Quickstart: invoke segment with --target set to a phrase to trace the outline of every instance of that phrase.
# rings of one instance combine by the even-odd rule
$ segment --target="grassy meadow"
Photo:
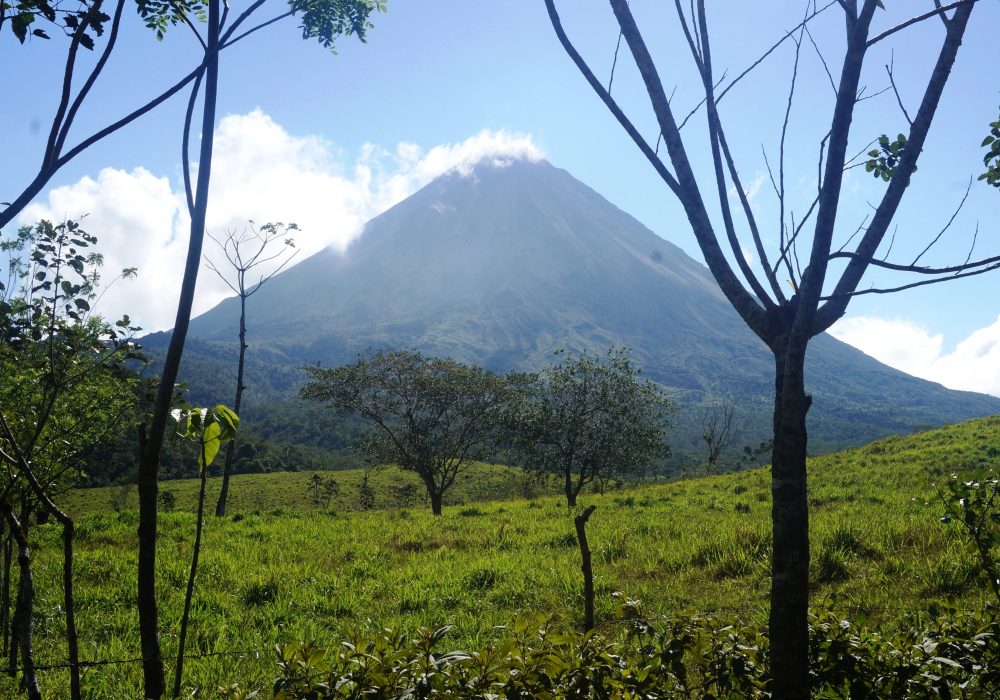
[[[377,510],[357,511],[360,472],[322,473],[338,480],[340,491],[327,508],[310,504],[306,473],[237,476],[232,482],[230,516],[207,519],[189,642],[189,654],[219,654],[185,662],[186,697],[214,698],[217,685],[239,679],[244,686],[268,688],[275,675],[273,644],[286,640],[313,640],[335,646],[347,630],[453,625],[447,646],[466,648],[487,644],[518,617],[553,616],[557,626],[578,627],[582,614],[580,565],[571,516],[563,499],[508,468],[479,464],[455,490],[442,518],[433,518],[413,477],[388,468],[371,473]],[[1000,416],[904,437],[810,460],[813,601],[866,626],[886,628],[912,625],[951,606],[961,610],[982,607],[990,594],[960,530],[941,523],[931,472],[965,472],[1000,463]],[[598,629],[610,636],[620,633],[615,611],[624,599],[639,601],[647,615],[668,617],[684,612],[714,612],[724,620],[763,621],[767,616],[770,500],[768,470],[755,470],[585,495],[580,505],[597,505],[588,527],[596,578]],[[139,646],[134,600],[137,512],[112,488],[75,491],[62,500],[78,519],[76,576],[82,655],[87,660],[135,659]],[[177,496],[176,510],[161,515],[158,580],[165,655],[173,656],[193,538],[196,481],[162,483]],[[64,662],[59,527],[43,524],[33,529],[36,582],[36,655],[40,665]],[[87,668],[82,679],[90,698],[134,697],[141,680],[138,663]],[[63,697],[69,674],[59,669],[40,674],[47,697]],[[0,677],[0,697],[15,697],[12,680]]]

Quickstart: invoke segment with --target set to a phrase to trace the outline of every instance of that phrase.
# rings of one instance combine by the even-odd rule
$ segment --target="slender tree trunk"
[[[435,489],[429,489],[428,492],[431,502],[432,514],[435,516],[442,516],[442,508],[443,494],[438,489],[434,488]]]
[[[5,501],[2,508],[10,530],[17,543],[18,549],[19,581],[17,600],[14,616],[16,646],[19,647],[22,667],[22,681],[28,700],[41,700],[42,696],[38,683],[32,648],[32,625],[34,594],[33,578],[31,568],[31,555],[26,535],[13,511],[10,501]],[[16,655],[12,654],[11,671],[16,667]]]
[[[5,656],[9,649],[10,639],[10,589],[12,562],[12,537],[4,521],[0,518],[0,530],[3,534],[2,546],[3,558],[0,586],[0,631],[2,631],[2,652]]]
[[[74,522],[68,517],[60,513],[55,516],[60,520],[63,526],[63,539],[64,557],[63,574],[67,645],[70,668],[71,696],[72,700],[81,700],[81,688],[79,660],[78,634],[75,619],[75,605],[73,584],[74,544]]]
[[[201,128],[201,142],[194,209],[192,213],[189,244],[174,327],[164,362],[148,436],[143,440],[138,474],[139,506],[137,588],[137,604],[143,665],[144,699],[160,700],[166,690],[162,654],[159,638],[159,620],[155,586],[156,572],[157,505],[159,459],[181,358],[190,320],[203,246],[211,171],[218,84],[218,59],[220,0],[208,0],[209,16],[207,33],[205,92]]]
[[[246,295],[240,294],[241,310],[239,333],[239,356],[234,410],[236,414],[240,416],[242,395],[245,388],[243,382],[245,363],[245,356],[247,345],[245,341],[246,335]],[[228,496],[229,483],[236,446],[236,437],[228,443],[225,458],[221,488],[215,511],[217,518],[225,515]]]
[[[567,469],[565,472],[564,492],[567,499],[567,505],[568,509],[576,508],[577,498],[577,492],[574,488],[571,471]]]
[[[584,631],[590,631],[594,626],[594,589],[591,553],[586,533],[586,523],[597,506],[591,505],[580,514],[575,517],[574,522],[581,554],[581,568],[584,579]]]
[[[775,351],[776,365],[776,386],[774,416],[774,441],[772,457],[772,516],[773,538],[771,602],[769,623],[772,681],[772,699],[777,700],[806,700],[810,697],[808,651],[808,616],[809,536],[806,467],[807,442],[806,417],[811,401],[804,391],[804,364],[806,343],[790,342]]]
[[[188,624],[195,583],[200,551],[204,520],[204,508],[207,478],[207,467],[202,467],[201,474],[197,518],[196,534],[189,577],[187,584],[183,611],[180,626],[177,658],[173,694],[173,698],[180,698],[184,656]]]

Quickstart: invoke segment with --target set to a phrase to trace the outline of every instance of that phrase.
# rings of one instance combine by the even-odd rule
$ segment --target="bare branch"
[[[659,158],[656,152],[651,148],[621,109],[617,103],[598,80],[582,57],[570,41],[563,28],[553,0],[545,0],[551,22],[560,42],[578,69],[600,98],[615,117],[667,185],[677,195],[679,190],[679,185],[676,179]]]
[[[858,296],[869,294],[888,294],[924,286],[975,276],[1000,269],[1000,262],[987,267],[971,270],[933,279],[921,280],[911,283],[888,288],[871,288],[853,291],[846,294],[832,294],[820,300],[829,302],[840,301]]]
[[[894,53],[891,55],[890,64],[886,65],[885,68],[890,81],[890,85],[896,97],[897,102],[901,110],[909,125],[912,127],[913,123],[903,103],[897,87],[894,81],[893,69],[894,59]]]
[[[948,10],[970,5],[975,3],[979,0],[958,0],[942,7],[939,2],[935,2],[936,9],[917,16],[895,26],[868,40],[866,45],[869,47],[893,34],[906,28],[936,15],[946,18],[944,13]],[[950,29],[949,24],[951,20],[948,20],[945,24],[946,29]]]
[[[974,4],[971,0],[966,2],[957,3],[958,8],[949,23],[947,35],[942,45],[922,100],[907,138],[907,144],[896,170],[868,228],[856,250],[856,257],[851,258],[827,303],[818,309],[814,321],[813,331],[817,333],[827,329],[843,314],[852,291],[857,288],[868,264],[874,259],[877,250],[898,208],[913,173],[963,38]]]
[[[696,45],[688,34],[689,47],[696,62],[699,66],[706,97],[707,113],[711,147],[720,207],[728,240],[738,267],[753,291],[765,308],[773,307],[774,303],[752,270],[744,255],[736,232],[728,199],[726,171],[723,165],[720,149],[725,139],[724,133],[713,92],[711,50],[704,4],[704,0],[698,0],[698,23],[701,35],[700,44]],[[737,175],[733,180],[739,195],[756,240],[760,239],[752,213],[730,156],[728,159],[730,175]],[[780,289],[774,281],[772,283],[780,300]],[[701,50],[701,57],[696,56],[699,45]],[[679,1],[676,7],[680,13]]]
[[[826,73],[835,97],[837,94],[837,89],[832,74],[824,57],[820,49],[811,32],[808,28],[807,24],[803,23],[803,27],[806,35],[810,41]]]
[[[777,41],[742,72],[734,78],[732,82],[723,89],[716,98],[716,104],[720,103],[725,96],[736,84],[757,67],[765,60],[781,45],[794,34],[795,31],[799,29],[801,25],[797,25],[785,32],[784,36]],[[826,5],[815,11],[806,18],[805,22],[810,21],[833,5],[841,1],[839,0],[830,0]],[[705,103],[703,98],[685,117],[681,122],[681,128]]]
[[[258,31],[263,29],[281,20],[293,15],[293,12],[289,11],[278,15],[251,28],[232,39],[226,39],[222,45],[222,48],[227,48]],[[235,23],[231,30],[236,28]]]
[[[57,157],[64,146],[68,133],[83,102],[103,70],[116,44],[124,8],[125,0],[118,0],[113,17],[110,34],[105,48],[66,115],[60,128],[60,132],[56,141],[53,156]]]
[[[617,41],[613,60],[608,83],[607,92],[611,93],[613,81],[622,39],[622,35],[620,31]]]
[[[912,262],[911,265],[916,265],[920,259],[925,254],[939,241],[944,234],[951,226],[960,211],[963,207],[970,193],[973,180],[970,175],[969,183],[965,192],[960,202],[944,226],[933,239]]]

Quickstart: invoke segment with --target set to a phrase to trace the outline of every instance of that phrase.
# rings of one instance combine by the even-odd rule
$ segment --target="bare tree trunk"
[[[38,683],[32,648],[32,625],[34,594],[33,578],[31,568],[31,556],[26,535],[13,511],[13,507],[8,499],[1,505],[10,530],[18,545],[19,582],[16,607],[14,615],[15,623],[15,638],[20,652],[22,668],[22,681],[28,700],[41,700],[41,693]],[[12,654],[11,672],[16,668],[16,655]]]
[[[178,649],[173,694],[174,699],[180,697],[186,639],[189,619],[199,559],[204,520],[204,508],[207,478],[207,465],[201,469],[201,474],[197,515],[196,534],[189,577],[186,590],[184,606],[180,626]]]
[[[437,488],[427,490],[431,501],[432,513],[435,516],[442,516],[442,510],[443,494]]]
[[[159,620],[155,586],[156,570],[157,506],[159,459],[181,358],[190,320],[203,246],[211,171],[218,86],[218,54],[220,10],[220,0],[209,0],[209,19],[207,32],[205,92],[201,128],[201,142],[195,203],[192,213],[189,244],[175,322],[165,359],[148,436],[142,442],[138,481],[139,509],[137,579],[137,604],[143,665],[144,699],[160,700],[166,690],[162,654],[159,638]]]
[[[240,295],[241,311],[239,333],[239,356],[234,410],[236,414],[240,416],[242,395],[245,388],[243,382],[245,363],[245,355],[247,347],[246,340],[246,295]],[[236,446],[235,436],[227,445],[220,492],[215,511],[217,518],[225,515],[228,496],[229,483]]]
[[[577,498],[577,490],[574,488],[571,471],[567,469],[565,473],[564,493],[567,499],[567,505],[568,509],[576,508]]]
[[[772,512],[773,546],[769,629],[771,654],[772,696],[775,700],[806,700],[810,697],[808,651],[808,616],[809,534],[806,469],[807,439],[806,416],[812,400],[804,392],[804,372],[805,342],[798,344],[793,341],[775,351],[776,375],[772,464]]]
[[[575,517],[574,522],[581,554],[581,567],[584,579],[584,631],[590,631],[594,626],[594,587],[591,554],[585,528],[589,518],[597,506],[591,505],[580,514]]]
[[[10,638],[10,588],[12,564],[12,546],[13,540],[10,532],[6,527],[5,521],[0,520],[0,530],[3,534],[2,547],[3,559],[0,583],[0,633],[2,633],[2,653],[6,654],[9,650]]]

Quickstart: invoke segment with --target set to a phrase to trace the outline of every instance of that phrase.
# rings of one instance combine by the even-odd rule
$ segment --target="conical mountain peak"
[[[513,159],[497,162],[487,160],[446,173],[368,223],[362,235],[342,253],[327,249],[282,272],[248,300],[250,344],[277,352],[295,362],[348,362],[358,350],[375,346],[410,347],[499,369],[534,369],[549,363],[556,348],[603,353],[610,345],[627,345],[646,375],[672,389],[678,399],[696,402],[710,395],[733,396],[749,409],[766,417],[773,385],[773,358],[728,304],[706,268],[564,171],[543,160]],[[807,380],[817,400],[813,445],[853,443],[900,430],[1000,412],[1000,399],[949,390],[895,371],[826,335],[811,343]],[[239,304],[231,298],[192,322],[191,337],[218,343],[235,343]],[[892,419],[887,421],[885,405],[892,405]]]

